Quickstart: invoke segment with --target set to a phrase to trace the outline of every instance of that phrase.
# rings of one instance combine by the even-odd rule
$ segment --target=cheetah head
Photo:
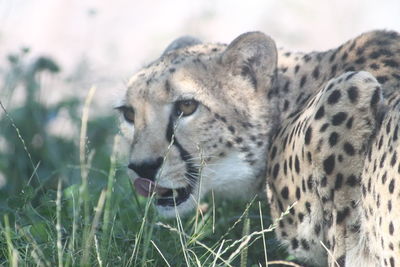
[[[210,191],[232,197],[252,197],[263,189],[268,137],[275,124],[276,109],[271,100],[276,72],[277,56],[275,43],[270,37],[258,32],[242,34],[229,45],[213,44],[203,44],[192,38],[185,37],[174,41],[166,50],[160,58],[142,69],[131,78],[123,102],[118,108],[121,112],[121,129],[129,145],[130,152],[128,168],[137,174],[137,178],[133,178],[136,191],[146,197],[154,195],[156,208],[163,216],[172,217],[177,212],[181,215],[195,208],[201,198]]]

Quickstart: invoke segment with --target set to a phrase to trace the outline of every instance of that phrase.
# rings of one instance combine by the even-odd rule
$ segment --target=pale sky
[[[0,67],[8,53],[17,51],[22,46],[31,47],[32,56],[45,54],[55,59],[63,68],[62,77],[78,77],[81,69],[85,78],[80,77],[79,87],[87,88],[94,84],[102,96],[113,93],[116,88],[123,88],[124,82],[141,66],[157,57],[172,40],[182,35],[192,35],[209,42],[229,42],[244,31],[260,30],[270,35],[277,41],[278,45],[297,50],[319,50],[331,48],[363,32],[374,29],[391,29],[400,31],[400,0],[371,1],[367,0],[339,0],[333,1],[311,0],[252,0],[244,1],[222,0],[151,0],[147,1],[129,0],[85,0],[0,0]],[[65,93],[67,85],[63,84],[52,90]]]

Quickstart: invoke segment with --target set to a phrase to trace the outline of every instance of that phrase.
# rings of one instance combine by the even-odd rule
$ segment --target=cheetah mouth
[[[166,188],[158,185],[151,180],[144,178],[138,178],[134,180],[134,185],[136,192],[140,195],[145,197],[149,197],[155,194],[156,201],[156,205],[161,206],[177,206],[186,201],[189,197],[192,191],[190,186],[178,188]]]

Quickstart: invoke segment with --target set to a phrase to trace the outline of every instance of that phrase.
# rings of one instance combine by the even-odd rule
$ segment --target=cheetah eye
[[[117,108],[122,114],[125,120],[129,123],[133,124],[134,122],[135,113],[133,109],[130,107],[124,106],[122,106]]]
[[[175,107],[176,111],[176,115],[179,116],[182,114],[182,116],[188,116],[194,113],[196,110],[198,106],[198,102],[192,99],[190,100],[181,100],[176,102]]]

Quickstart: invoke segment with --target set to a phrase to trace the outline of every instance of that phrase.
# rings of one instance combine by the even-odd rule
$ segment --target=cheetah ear
[[[260,32],[249,32],[241,35],[231,42],[222,56],[222,63],[226,66],[233,75],[240,75],[251,82],[256,91],[266,91],[272,88],[276,73],[277,63],[277,51],[275,43],[272,38]]]
[[[179,49],[186,47],[193,46],[199,44],[203,43],[202,42],[196,38],[189,36],[183,36],[175,40],[170,44],[168,46],[164,51],[162,55],[164,55],[171,51]]]

